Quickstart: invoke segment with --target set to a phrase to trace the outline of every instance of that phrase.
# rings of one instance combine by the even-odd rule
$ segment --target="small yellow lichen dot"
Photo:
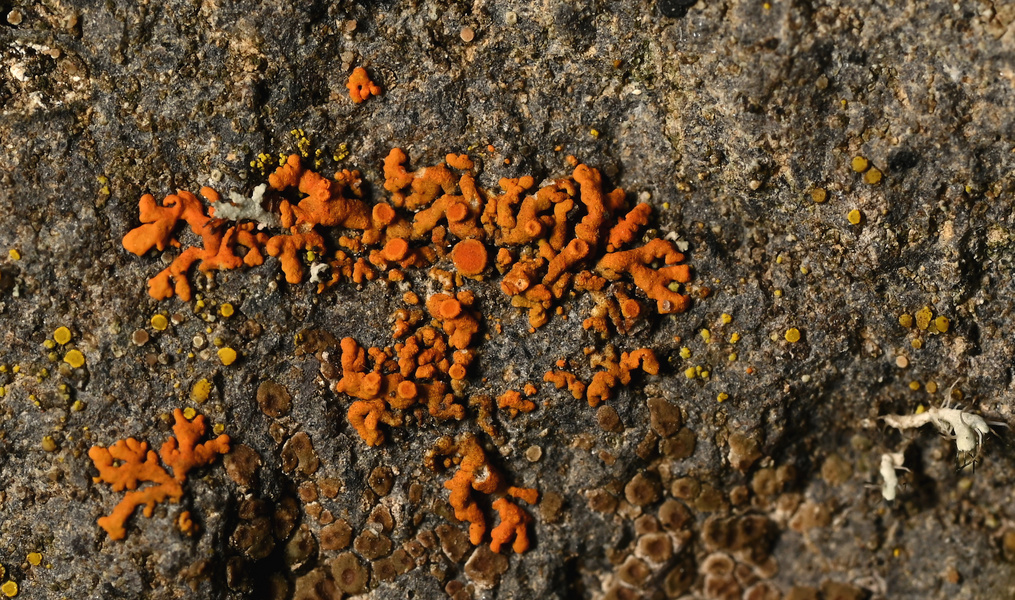
[[[16,582],[12,581],[7,581],[0,587],[0,591],[6,596],[10,598],[17,596],[18,592],[18,586]]]
[[[685,375],[688,379],[692,379],[696,377],[697,373],[697,370],[693,367],[689,367],[689,368],[685,370]]]
[[[827,197],[827,193],[825,189],[820,187],[814,188],[811,192],[811,196],[812,200],[816,203],[822,203],[826,201]]]
[[[6,571],[2,564],[1,566],[0,564],[0,579],[3,579],[6,573]]]
[[[193,385],[191,392],[191,399],[195,402],[200,404],[206,401],[210,394],[213,385],[206,379],[201,379]]]
[[[853,209],[847,214],[847,218],[850,223],[854,225],[860,224],[862,217],[861,212],[857,209]]]
[[[73,349],[66,353],[63,360],[72,367],[75,368],[79,368],[85,364],[85,356],[77,349]]]
[[[861,172],[866,171],[869,165],[869,161],[865,157],[859,156],[855,156],[851,162],[851,168],[856,172]]]
[[[904,327],[908,328],[913,325],[913,317],[907,313],[903,313],[899,318],[899,324]]]
[[[53,340],[48,339],[43,342],[43,344],[44,348],[48,349],[52,349],[56,347],[56,342]]]
[[[225,303],[220,306],[219,312],[220,312],[221,316],[228,318],[234,314],[234,307],[229,303]]]
[[[927,392],[932,394],[937,392],[938,387],[936,383],[936,382],[931,381],[931,382],[926,383],[925,388]]]
[[[700,334],[705,343],[709,343],[711,336],[710,331],[707,329],[701,329]]]
[[[876,185],[881,181],[882,177],[882,172],[876,168],[872,168],[864,174],[864,179],[865,183],[872,185]]]
[[[35,552],[31,552],[27,554],[27,559],[30,564],[34,566],[38,566],[41,563],[42,557],[41,553]]]
[[[738,356],[735,352],[729,354],[728,359],[731,363],[737,360]]]
[[[925,412],[926,411],[926,407],[924,405],[920,404],[920,406],[919,404],[914,412],[914,414],[921,414]]]
[[[730,337],[730,343],[733,344],[737,343],[740,339],[740,335],[738,332],[734,332]]]
[[[599,131],[595,129],[591,129],[590,131],[590,135],[594,138],[598,138],[598,137],[600,133]]]
[[[169,323],[167,318],[161,314],[157,314],[151,317],[151,324],[154,329],[159,331],[163,331],[167,328]]]
[[[783,290],[781,289],[778,289],[774,290],[774,296],[778,298],[781,298],[783,294]]]
[[[918,339],[913,339],[911,342],[911,347],[915,349],[919,349],[922,348],[922,340]]]
[[[218,350],[218,355],[223,365],[227,366],[232,364],[236,360],[237,356],[237,352],[233,349],[229,347],[225,347]]]
[[[933,311],[927,306],[916,312],[916,323],[920,330],[927,330],[933,316]]]
[[[9,251],[9,255],[11,259],[16,261],[20,260],[21,256],[19,251],[16,249],[10,249]]]
[[[183,415],[186,419],[191,420],[195,417],[197,413],[195,409],[191,407],[186,407],[183,411]]]
[[[55,341],[61,345],[64,345],[70,341],[72,337],[71,331],[65,326],[62,326],[57,328],[54,332],[53,336]]]
[[[41,445],[42,449],[47,452],[52,452],[57,449],[57,445],[55,441],[52,436],[44,436],[42,440]],[[33,564],[38,564],[37,562]]]
[[[718,394],[717,399],[718,402],[723,402],[729,398],[729,396],[727,393],[723,392]]]
[[[0,386],[0,397],[4,397],[6,394],[6,389],[4,386]]]
[[[691,354],[691,350],[687,347],[682,347],[679,352],[679,354],[681,358],[686,359],[690,358]]]
[[[21,368],[21,366],[16,364],[12,368],[12,372],[16,374],[20,372]]]
[[[732,320],[732,316],[724,312],[721,316],[721,321],[723,324],[727,324],[731,322]]]
[[[785,336],[786,341],[791,343],[795,343],[799,341],[801,337],[800,331],[796,328],[791,328],[786,331]]]
[[[950,322],[948,318],[942,315],[937,317],[934,321],[934,325],[938,332],[942,333],[946,333],[949,328]]]
[[[224,432],[225,428],[224,424],[220,423],[216,423],[213,427],[213,433],[216,435],[220,435]]]
[[[85,403],[80,400],[76,400],[71,406],[71,410],[74,412],[79,412],[85,409]]]
[[[914,391],[916,391],[920,389],[920,383],[916,381],[911,381],[909,384],[909,388]]]

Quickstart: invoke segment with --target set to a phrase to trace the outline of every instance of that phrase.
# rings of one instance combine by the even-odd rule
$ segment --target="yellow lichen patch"
[[[85,362],[85,357],[79,350],[73,349],[66,353],[63,360],[72,367],[75,368],[79,368],[83,366]]]
[[[42,554],[38,552],[31,552],[27,554],[27,560],[32,566],[37,566],[41,563],[42,559]]]
[[[155,330],[162,331],[167,329],[169,323],[167,318],[161,314],[157,314],[151,317],[151,325]]]
[[[721,322],[724,324],[729,324],[732,320],[732,316],[726,313],[721,314]]]
[[[791,328],[786,331],[785,336],[786,341],[791,343],[795,343],[799,341],[801,337],[800,331],[796,328]]]
[[[882,177],[882,172],[875,167],[868,170],[864,175],[864,179],[865,183],[872,185],[876,185],[881,181]]]
[[[236,351],[230,347],[224,347],[219,349],[217,353],[223,365],[227,366],[232,364],[236,360],[238,355]]]
[[[903,313],[899,318],[899,324],[902,326],[907,328],[912,327],[913,323],[913,316],[907,313]]]
[[[859,156],[855,156],[851,162],[851,167],[854,171],[859,173],[867,170],[869,166],[869,161],[865,157]]]
[[[731,344],[733,344],[737,343],[740,339],[740,334],[737,332],[735,332],[731,335],[729,340]]]
[[[848,222],[854,225],[859,225],[862,219],[862,213],[857,209],[852,209],[847,215]]]
[[[691,357],[691,350],[687,347],[682,347],[679,352],[679,356],[684,359],[687,359]]]
[[[71,340],[72,336],[71,331],[67,327],[61,326],[55,330],[53,335],[55,342],[61,345],[65,345]]]
[[[208,398],[212,389],[212,384],[206,379],[201,379],[192,386],[190,397],[191,395],[191,400],[197,403],[204,403]]]
[[[950,320],[946,317],[942,315],[937,317],[934,321],[934,325],[938,332],[942,333],[946,333],[948,331],[950,324]]]
[[[226,318],[231,317],[234,313],[234,308],[232,304],[228,303],[223,303],[220,307],[219,311],[221,316],[226,317]]]
[[[16,249],[10,249],[9,251],[9,255],[11,259],[17,261],[21,259],[21,257],[20,252]]]
[[[933,381],[926,383],[925,388],[927,392],[932,394],[936,392],[938,388],[937,383]]]
[[[183,415],[186,419],[191,420],[196,416],[196,410],[191,407],[186,407],[183,411]]]
[[[44,436],[42,440],[41,445],[42,449],[47,452],[54,452],[57,448],[57,444],[52,436]]]
[[[909,388],[914,391],[916,391],[920,389],[920,383],[916,381],[911,381],[909,384]]]
[[[685,376],[689,379],[693,379],[697,376],[698,370],[693,367],[690,367],[685,370]]]
[[[827,193],[825,189],[819,187],[813,189],[810,194],[812,199],[815,203],[822,203],[826,201],[827,197]]]
[[[926,330],[929,326],[933,316],[933,311],[927,306],[916,312],[916,323],[919,329]]]
[[[717,401],[721,403],[722,402],[726,401],[729,397],[728,393],[722,392],[717,395]]]
[[[700,332],[700,336],[701,336],[705,343],[710,343],[709,342],[711,338],[711,334],[709,330],[707,329],[702,329]]]
[[[18,586],[16,582],[12,581],[9,581],[0,586],[0,591],[7,597],[12,598],[18,595]]]
[[[918,339],[913,339],[911,342],[911,347],[915,349],[919,349],[922,348],[922,340]]]

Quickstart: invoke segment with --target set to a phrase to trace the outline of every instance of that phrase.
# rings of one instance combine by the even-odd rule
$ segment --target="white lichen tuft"
[[[954,408],[943,407],[939,408],[934,407],[920,413],[909,415],[886,415],[881,418],[887,425],[902,430],[921,427],[929,423],[933,424],[941,433],[954,437],[961,464],[964,466],[975,460],[977,452],[981,444],[983,435],[991,431],[989,424],[981,416]]]
[[[232,221],[255,221],[263,227],[278,228],[281,224],[279,216],[264,210],[261,205],[267,188],[267,184],[261,184],[254,188],[252,196],[248,198],[234,191],[230,192],[229,196],[230,202],[217,202],[212,204],[215,210],[215,217]]]
[[[896,472],[897,469],[904,469],[903,464],[904,459],[902,453],[885,453],[881,455],[880,472],[883,479],[883,484],[881,489],[883,497],[887,501],[894,501],[897,495],[898,479]]]
[[[310,283],[320,283],[324,282],[321,276],[331,268],[327,263],[315,263],[310,268]]]

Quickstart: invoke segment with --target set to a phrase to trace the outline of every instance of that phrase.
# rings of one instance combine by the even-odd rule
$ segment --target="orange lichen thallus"
[[[489,463],[485,453],[475,436],[467,435],[455,445],[445,438],[436,450],[436,454],[454,454],[461,459],[453,478],[445,482],[444,487],[450,491],[449,502],[454,509],[456,518],[470,523],[469,530],[470,541],[474,546],[482,543],[487,527],[484,513],[472,496],[473,491],[488,495],[507,494],[533,505],[538,499],[538,492],[533,489],[510,486],[503,491],[503,477],[495,467]],[[515,504],[503,496],[494,501],[493,508],[498,511],[501,522],[491,533],[491,549],[496,553],[504,543],[515,537],[512,548],[517,553],[525,552],[529,548],[528,525],[532,518]]]
[[[367,99],[372,95],[379,96],[382,91],[380,87],[373,82],[365,69],[361,67],[357,67],[350,76],[347,85],[351,99],[357,104],[362,102]]]
[[[133,438],[117,441],[110,447],[94,446],[87,453],[100,473],[93,481],[111,484],[114,491],[128,491],[109,516],[100,517],[97,522],[115,541],[126,536],[125,523],[138,506],[144,506],[144,516],[151,517],[156,504],[167,501],[176,503],[183,497],[183,485],[190,470],[209,464],[219,455],[229,452],[230,437],[224,434],[203,443],[198,443],[205,433],[204,416],[199,415],[189,422],[181,410],[174,410],[174,435],[163,444],[158,454],[148,448],[147,443]],[[153,485],[138,489],[139,484],[151,481]],[[172,470],[171,476],[163,464]]]

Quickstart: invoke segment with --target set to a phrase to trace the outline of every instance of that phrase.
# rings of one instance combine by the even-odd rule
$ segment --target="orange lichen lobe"
[[[502,409],[506,409],[512,418],[516,416],[520,412],[525,413],[532,412],[536,407],[535,403],[524,398],[521,393],[515,390],[509,390],[497,398],[498,407]]]
[[[114,539],[122,539],[126,534],[124,524],[138,506],[144,506],[144,515],[150,518],[157,503],[168,501],[177,502],[183,497],[183,485],[190,470],[209,464],[219,455],[229,452],[230,437],[224,434],[206,442],[199,443],[205,432],[204,415],[199,415],[189,422],[179,408],[174,413],[174,435],[164,443],[158,454],[148,448],[148,443],[131,438],[119,441],[108,447],[93,446],[88,453],[100,475],[92,480],[111,484],[114,491],[128,491],[109,516],[100,517],[98,524]],[[154,485],[138,489],[139,484],[151,481]],[[163,465],[173,470],[171,476]]]
[[[522,553],[528,550],[530,546],[528,535],[528,524],[532,518],[519,507],[505,498],[499,498],[492,503],[492,508],[497,510],[501,523],[492,530],[490,547],[493,552],[499,552],[502,545],[515,537],[512,549],[515,553]]]
[[[381,88],[372,81],[367,71],[362,67],[357,67],[350,76],[347,85],[352,101],[358,104],[368,99],[371,95],[378,96],[382,93]]]
[[[639,248],[626,251],[608,253],[596,264],[596,271],[608,280],[619,280],[622,273],[630,274],[636,286],[657,303],[657,309],[660,314],[667,314],[685,311],[689,305],[688,296],[672,291],[669,286],[674,283],[687,283],[690,279],[690,266],[675,264],[684,260],[684,256],[676,248],[671,241],[656,238]],[[667,265],[654,270],[650,265],[657,260],[662,260]]]

